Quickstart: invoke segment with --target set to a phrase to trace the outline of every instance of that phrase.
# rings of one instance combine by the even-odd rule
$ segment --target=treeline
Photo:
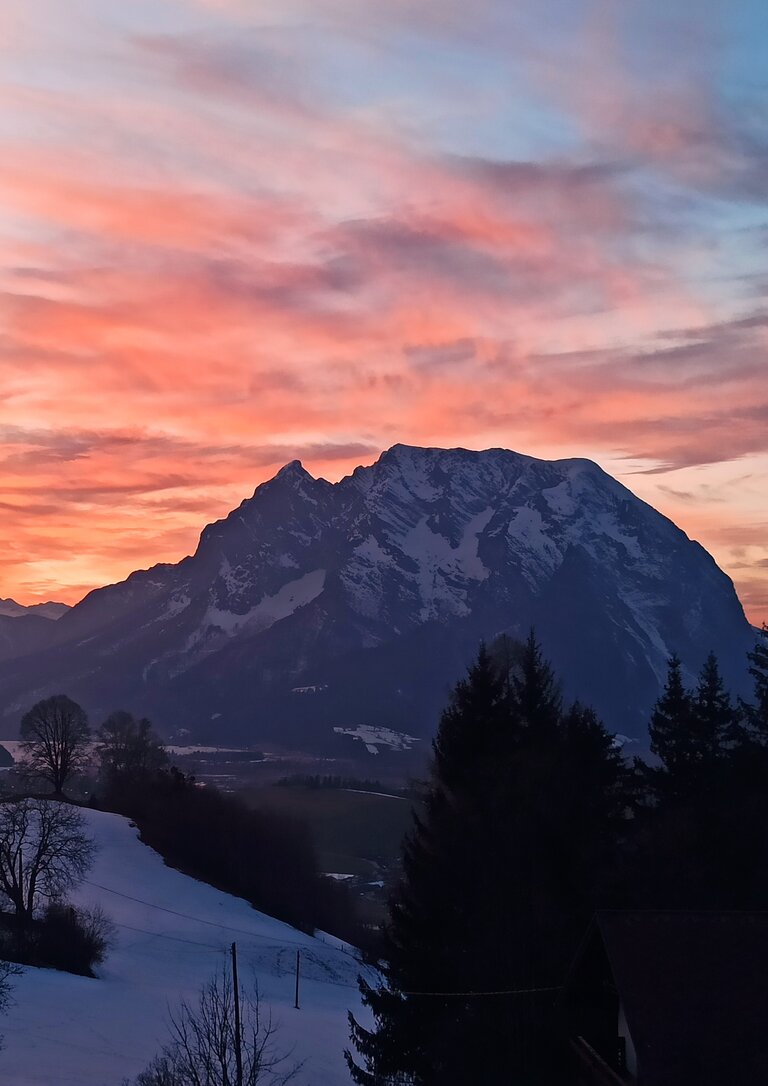
[[[664,693],[656,704],[649,726],[651,750],[660,763],[650,767],[636,760],[634,768],[637,795],[628,880],[635,900],[642,904],[739,909],[768,907],[768,632],[765,627],[754,651],[749,654],[749,671],[753,681],[754,698],[733,700],[725,689],[714,654],[705,661],[696,686],[690,689],[684,685],[679,658],[671,657]]]
[[[347,889],[321,877],[310,831],[304,822],[279,812],[249,809],[239,798],[210,788],[198,788],[193,780],[172,767],[148,780],[115,780],[101,792],[100,805],[129,817],[138,825],[143,841],[158,851],[169,864],[220,889],[243,897],[259,909],[308,932],[320,928],[348,938],[356,931],[353,903]]]
[[[243,897],[259,909],[309,932],[318,927],[353,941],[358,931],[352,896],[346,887],[321,877],[308,826],[285,813],[252,810],[236,797],[220,793],[214,788],[202,787],[171,764],[168,753],[148,719],[138,719],[123,710],[112,713],[94,733],[82,708],[63,694],[38,702],[22,719],[23,773],[47,782],[55,795],[63,799],[65,786],[96,759],[97,778],[92,805],[130,817],[137,825],[143,840],[158,851],[168,863],[223,890]]]
[[[322,789],[339,790],[349,790],[365,792],[387,792],[391,794],[400,794],[400,792],[387,789],[379,780],[363,779],[333,775],[292,774],[292,775],[281,778],[276,782],[279,787],[301,787],[312,790]]]
[[[649,722],[655,765],[626,761],[593,711],[578,704],[564,706],[555,677],[532,634],[524,647],[503,639],[489,651],[482,649],[467,678],[458,684],[441,719],[422,810],[405,842],[400,880],[393,893],[376,958],[384,980],[376,987],[361,981],[362,998],[374,1014],[372,1029],[350,1020],[354,1051],[347,1054],[353,1080],[364,1086],[463,1086],[467,1083],[542,1085],[569,1080],[568,1056],[559,1020],[558,999],[573,956],[596,909],[610,907],[768,908],[768,633],[766,629],[748,661],[755,688],[753,700],[734,702],[724,688],[715,657],[709,656],[693,689],[685,688],[678,659],[671,658],[666,686]]]

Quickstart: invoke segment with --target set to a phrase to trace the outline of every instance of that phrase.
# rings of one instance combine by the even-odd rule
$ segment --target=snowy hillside
[[[308,1060],[296,1081],[303,1086],[335,1086],[349,1081],[342,1054],[347,1042],[347,1010],[362,1014],[356,984],[359,966],[351,955],[251,909],[248,904],[166,867],[159,856],[137,840],[137,832],[122,816],[84,811],[90,830],[99,845],[95,866],[75,898],[82,903],[99,904],[118,925],[116,944],[95,980],[54,971],[26,968],[23,976],[14,982],[15,1005],[0,1022],[6,1045],[0,1054],[0,1082],[19,1086],[116,1086],[142,1069],[166,1039],[167,1010],[183,998],[195,997],[200,987],[225,961],[232,941],[237,941],[240,975],[244,984],[256,976],[262,1001],[271,1005],[280,1048],[293,1049],[294,1060]],[[294,967],[297,949],[301,951],[301,1010],[294,1010]]]
[[[369,467],[361,467],[336,484],[314,478],[294,460],[227,517],[204,530],[194,557],[131,575],[125,582],[94,592],[53,625],[54,646],[0,666],[0,705],[8,733],[33,698],[65,689],[97,717],[118,706],[151,716],[163,731],[187,727],[196,739],[280,742],[332,754],[344,740],[333,728],[383,727],[419,737],[431,735],[449,686],[462,672],[480,642],[504,632],[524,638],[532,625],[565,683],[566,694],[595,705],[610,727],[629,735],[641,735],[673,649],[678,652],[691,679],[713,648],[735,693],[745,676],[745,654],[754,639],[731,582],[699,544],[587,459],[544,461],[506,450],[422,449],[396,445]]]

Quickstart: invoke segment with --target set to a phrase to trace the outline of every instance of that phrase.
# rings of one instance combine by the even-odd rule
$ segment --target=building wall
[[[635,1048],[631,1037],[625,1015],[623,1005],[619,1004],[617,1036],[624,1038],[626,1049],[626,1069],[633,1078],[637,1078],[637,1060]]]

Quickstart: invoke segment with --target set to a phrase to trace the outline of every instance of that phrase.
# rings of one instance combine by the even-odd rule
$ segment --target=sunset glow
[[[203,525],[229,511],[286,461],[299,457],[311,472],[335,480],[396,442],[477,448],[501,446],[540,457],[590,456],[703,544],[732,578],[752,622],[768,620],[768,136],[765,11],[759,0],[626,4],[605,0],[478,0],[136,0],[120,5],[91,0],[6,0],[0,18],[0,500],[4,522],[0,593],[26,604],[51,597],[73,603],[94,587],[190,552]]]

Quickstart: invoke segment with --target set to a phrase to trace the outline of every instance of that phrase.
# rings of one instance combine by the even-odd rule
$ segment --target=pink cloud
[[[762,371],[767,335],[758,311],[740,321],[686,273],[702,256],[682,231],[670,231],[632,181],[637,161],[711,187],[726,177],[747,184],[749,162],[718,137],[716,111],[706,96],[666,82],[648,101],[637,95],[609,48],[578,86],[549,66],[540,79],[550,94],[564,97],[590,137],[575,153],[519,162],[444,152],[384,108],[344,104],[273,37],[269,56],[222,33],[210,38],[188,32],[175,37],[138,35],[123,43],[114,61],[133,91],[9,87],[7,100],[28,124],[0,137],[3,335],[0,339],[0,500],[13,546],[0,559],[0,594],[46,595],[57,581],[70,596],[152,560],[171,560],[192,547],[202,521],[222,514],[284,461],[303,451],[312,469],[337,477],[394,440],[441,444],[504,444],[549,457],[586,449],[608,461],[641,461],[645,470],[673,470],[763,454],[768,444]],[[312,15],[356,34],[404,27],[454,35],[478,14],[460,4],[402,3],[261,6],[259,19]],[[751,558],[743,582],[757,602],[764,574]],[[681,523],[694,523],[689,502],[674,503]],[[734,539],[750,523],[733,515]],[[714,521],[702,529],[720,547]],[[491,22],[500,12],[488,3],[482,15]]]

